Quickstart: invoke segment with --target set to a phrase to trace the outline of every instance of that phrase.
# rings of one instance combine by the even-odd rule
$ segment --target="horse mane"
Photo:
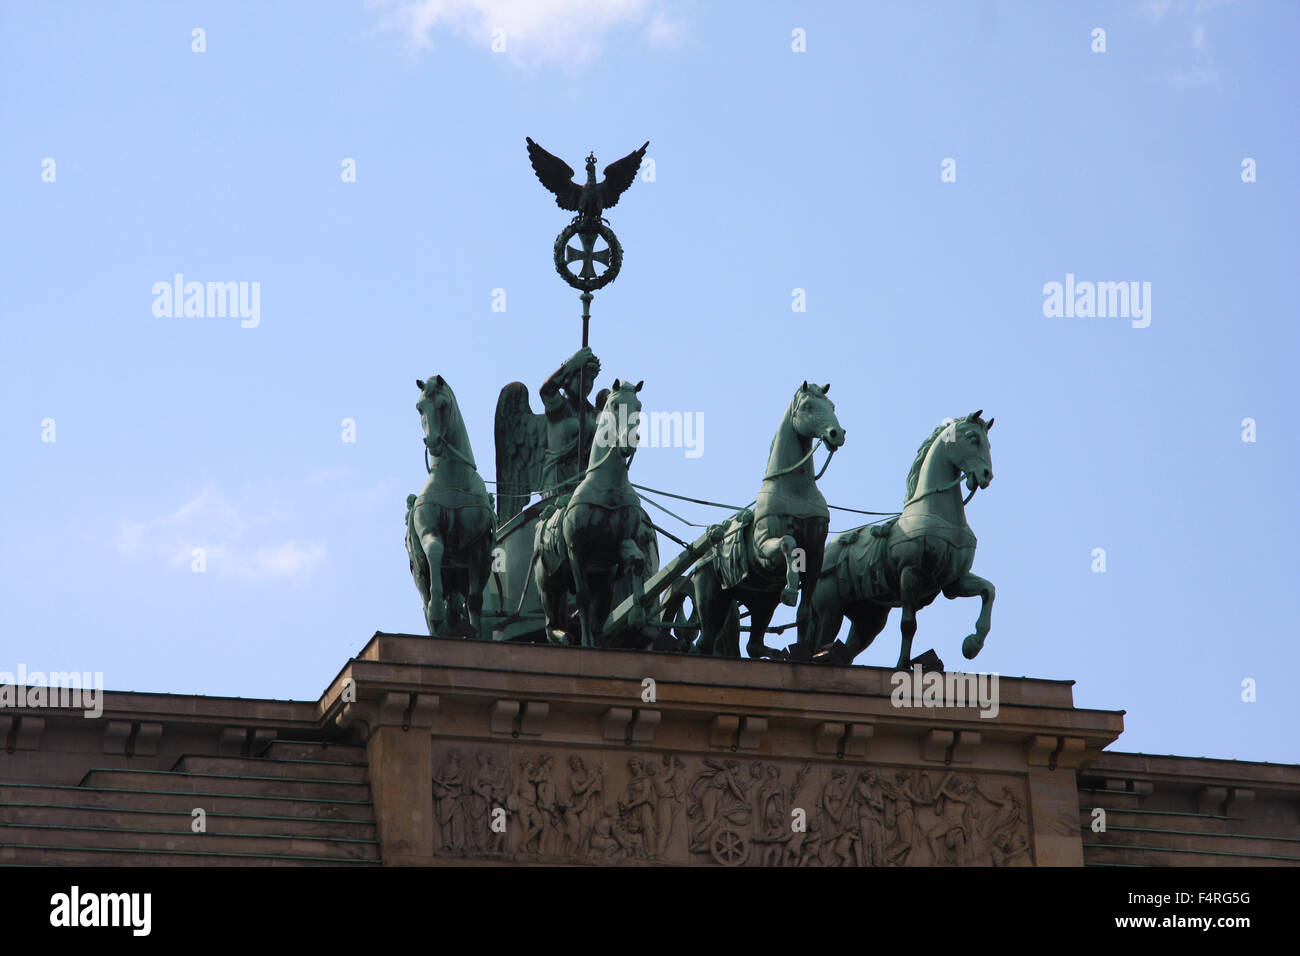
[[[798,400],[801,389],[797,389],[792,397],[782,418],[782,425],[788,419],[793,420],[793,410]],[[776,443],[781,434],[782,429],[778,427],[771,440],[769,447],[768,459],[769,463],[774,452]]]
[[[956,423],[952,420],[941,423],[933,431],[920,445],[913,463],[907,477],[906,484],[907,490],[905,498],[905,504],[910,501],[915,493],[919,479],[920,471],[933,444],[946,429]]]
[[[465,437],[463,453],[473,464],[474,460],[473,452],[469,442],[468,429],[461,411],[454,391],[444,379],[442,386],[446,391],[450,398],[452,410],[455,418],[455,425],[459,426],[459,430]],[[476,462],[472,467],[477,468]]]

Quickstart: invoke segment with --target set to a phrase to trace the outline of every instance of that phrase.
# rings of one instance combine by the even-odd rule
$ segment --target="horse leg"
[[[621,547],[619,573],[631,572],[631,595],[633,606],[628,621],[628,628],[633,631],[640,631],[645,628],[646,616],[644,605],[644,578],[646,571],[647,559],[635,540],[629,538],[623,541]],[[602,624],[608,615],[608,600],[605,600],[604,617],[599,618]]]
[[[909,565],[903,568],[899,576],[902,611],[901,629],[902,637],[898,669],[906,669],[910,663],[913,638],[917,628],[916,611],[925,604],[921,589],[921,573],[916,567]]]
[[[885,627],[890,609],[888,605],[880,605],[866,601],[862,601],[848,607],[845,612],[850,621],[850,630],[846,644],[846,649],[850,662],[873,642],[875,638]]]
[[[943,588],[943,595],[948,598],[981,596],[982,601],[981,610],[975,626],[975,632],[964,639],[962,647],[963,655],[968,659],[973,659],[982,648],[991,625],[991,610],[995,595],[995,587],[991,582],[972,573],[967,572]]]
[[[482,638],[482,615],[484,603],[484,594],[491,572],[492,557],[491,552],[492,539],[489,532],[481,545],[472,550],[468,561],[467,578],[467,591],[466,600],[468,621],[478,636]]]
[[[411,559],[412,571],[422,602],[422,607],[426,616],[426,624],[429,604],[430,600],[429,569],[426,555],[417,540]]]
[[[581,647],[594,647],[594,638],[592,616],[592,605],[590,584],[583,570],[583,563],[579,556],[577,547],[570,541],[565,542],[568,553],[568,560],[574,586],[575,599],[578,610],[581,629]]]
[[[722,634],[726,620],[727,602],[716,574],[712,568],[708,565],[699,568],[693,576],[695,588],[694,602],[700,625],[700,633],[698,642],[699,654],[711,656],[719,653],[718,641]]]
[[[820,650],[832,644],[839,632],[845,612],[844,604],[840,597],[834,579],[826,579],[819,582],[813,593],[812,609],[810,619],[809,646],[815,651]]]
[[[550,567],[548,561],[552,557],[543,551],[543,544],[539,533],[537,547],[534,558],[533,577],[539,597],[545,621],[545,630],[548,641],[552,644],[567,644],[568,640],[564,617],[567,611],[567,568],[562,565],[557,568]]]
[[[800,581],[800,570],[799,565],[803,564],[804,552],[797,547],[797,542],[792,535],[786,534],[779,538],[765,538],[757,548],[759,556],[764,564],[770,564],[779,552],[784,560],[786,571],[786,584],[780,595],[780,602],[792,607],[797,605]]]
[[[809,657],[817,650],[816,629],[812,620],[816,591],[822,569],[825,549],[823,533],[823,541],[817,541],[805,550],[806,564],[802,571],[802,580],[800,586],[800,598],[796,615],[798,644],[805,648]]]
[[[444,551],[444,542],[432,532],[425,532],[421,537],[421,545],[426,556],[429,570],[429,598],[426,608],[426,620],[431,636],[440,636],[444,633],[446,611],[443,588],[442,566]]]
[[[778,601],[767,595],[756,596],[746,603],[750,612],[750,634],[746,649],[748,657],[755,660],[764,657],[777,658],[784,653],[766,645],[765,640],[767,627],[770,623],[776,608]]]

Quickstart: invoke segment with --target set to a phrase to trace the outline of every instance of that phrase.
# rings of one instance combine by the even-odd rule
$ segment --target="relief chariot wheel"
[[[748,844],[743,835],[734,829],[728,828],[723,828],[716,832],[710,842],[710,852],[716,862],[724,866],[733,867],[741,865],[745,860],[748,854]]]

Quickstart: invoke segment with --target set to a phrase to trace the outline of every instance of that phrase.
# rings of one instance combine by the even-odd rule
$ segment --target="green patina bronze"
[[[568,594],[575,595],[580,619],[582,646],[595,646],[613,602],[614,582],[621,577],[631,576],[634,598],[639,599],[641,582],[647,571],[647,556],[638,539],[644,535],[643,516],[640,500],[627,475],[636,447],[635,433],[641,405],[637,395],[643,384],[615,381],[597,419],[588,465],[575,488],[562,507],[556,509],[537,526],[533,559],[536,583],[546,618],[547,637],[554,643],[568,643]]]
[[[820,446],[828,450],[822,472],[846,439],[825,386],[801,384],[780,420],[756,501],[688,543],[654,527],[628,474],[637,446],[641,385],[618,380],[590,399],[601,365],[587,342],[593,293],[614,280],[622,265],[623,249],[602,215],[633,182],[648,144],[605,168],[605,180],[596,181],[594,154],[587,157],[585,185],[577,183],[569,166],[527,138],[532,168],[562,208],[576,213],[552,246],[555,269],[580,294],[583,345],[540,385],[541,414],[531,410],[527,385],[513,381],[499,393],[495,421],[497,495],[495,505],[477,471],[456,398],[441,376],[418,382],[429,478],[420,494],[407,496],[406,549],[431,634],[688,651],[697,654],[740,657],[740,630],[748,630],[747,656],[847,664],[874,640],[894,606],[903,609],[900,667],[916,662],[943,667],[932,652],[911,658],[917,611],[938,597],[980,596],[983,604],[974,631],[962,644],[967,658],[977,655],[989,631],[994,586],[970,572],[977,542],[965,519],[964,481],[972,494],[992,481],[988,423],[977,413],[938,426],[920,447],[911,469],[903,512],[882,524],[854,529],[826,542],[830,509],[818,487],[813,454]],[[774,611],[782,604],[797,608],[795,622],[797,641],[784,651],[766,645]],[[657,531],[684,548],[660,569]],[[495,604],[484,630],[483,607],[492,580]],[[852,623],[847,645],[835,639],[845,617]]]
[[[813,460],[814,440],[825,444],[832,454],[842,446],[846,437],[827,394],[829,387],[803,383],[790,401],[772,442],[767,466],[754,508],[741,511],[724,526],[722,540],[704,555],[693,574],[694,600],[700,631],[695,651],[707,655],[739,657],[739,624],[734,605],[743,604],[750,613],[747,652],[751,658],[787,656],[764,643],[765,632],[779,603],[798,607],[799,645],[809,646],[809,597],[821,570],[829,517],[826,501],[817,487]]]
[[[416,405],[423,428],[428,478],[419,496],[408,496],[406,544],[413,576],[423,601],[426,621],[431,636],[450,635],[460,622],[462,606],[466,614],[467,635],[478,635],[484,588],[489,578],[495,521],[491,497],[476,469],[465,424],[452,389],[439,374],[426,381],[416,380],[421,393]]]
[[[965,638],[962,649],[966,659],[974,658],[982,648],[990,627],[994,585],[971,572],[977,541],[966,520],[960,486],[964,480],[972,496],[977,488],[987,488],[993,478],[989,435],[994,419],[984,422],[977,411],[961,419],[942,424],[921,444],[907,479],[907,493],[903,513],[882,525],[861,527],[837,536],[828,546],[813,602],[813,641],[821,645],[820,657],[838,663],[850,663],[884,628],[891,607],[902,607],[902,639],[898,667],[909,666],[917,611],[933,602],[940,592],[947,598],[980,596],[983,604],[973,633]],[[845,616],[852,622],[847,645],[833,643]]]

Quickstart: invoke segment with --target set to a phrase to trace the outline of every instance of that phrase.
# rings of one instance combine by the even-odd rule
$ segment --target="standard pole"
[[[585,361],[579,368],[578,391],[579,406],[578,413],[578,432],[576,442],[578,465],[577,474],[581,475],[586,469],[587,463],[583,456],[583,450],[585,435]],[[583,305],[582,320],[582,348],[588,347],[589,326],[590,314],[589,309],[593,296],[591,292],[584,292],[579,296]]]

